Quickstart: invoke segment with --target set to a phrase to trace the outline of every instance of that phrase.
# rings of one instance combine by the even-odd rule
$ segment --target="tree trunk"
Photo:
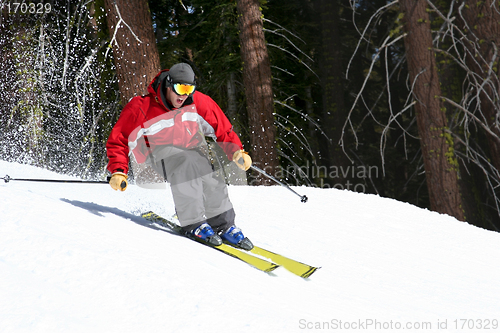
[[[135,0],[131,1],[121,0],[104,0],[107,17],[107,23],[110,35],[113,54],[121,97],[123,107],[132,97],[147,94],[147,86],[157,73],[161,70],[158,52],[149,7],[147,0]],[[119,26],[116,25],[120,22]]]
[[[44,159],[43,138],[44,134],[43,123],[45,117],[43,107],[40,102],[43,91],[41,90],[43,83],[42,76],[40,68],[43,63],[45,36],[44,27],[41,23],[39,30],[31,26],[35,26],[35,18],[29,16],[13,15],[12,28],[13,33],[10,48],[6,53],[7,63],[11,63],[15,72],[15,78],[13,83],[11,111],[7,125],[14,125],[17,119],[19,127],[23,129],[21,139],[26,153],[33,161],[32,163],[37,166],[43,166]],[[6,87],[10,90],[11,87]]]
[[[415,107],[418,127],[431,206],[432,210],[453,216],[462,221],[465,219],[461,203],[461,198],[458,183],[458,165],[454,154],[452,137],[447,131],[447,120],[441,100],[436,97],[441,96],[441,92],[434,52],[432,50],[432,38],[426,0],[400,0],[400,7],[404,17],[404,28],[407,35],[404,40],[410,78],[410,82],[413,87],[413,95],[416,101]]]
[[[234,131],[239,134],[242,132],[239,126],[237,114],[238,107],[237,100],[236,81],[234,72],[230,72],[226,83],[227,99],[227,108],[226,113],[234,127]]]
[[[320,155],[320,149],[318,144],[318,140],[316,140],[317,134],[316,127],[312,121],[307,121],[308,129],[308,133],[311,140],[310,147],[311,145],[311,151],[315,154],[311,156],[313,161],[314,165],[317,165],[316,155]],[[314,109],[314,104],[312,92],[313,87],[311,83],[305,87],[305,93],[306,97],[305,104],[305,108],[307,115],[313,119],[315,118]]]
[[[320,0],[319,13],[321,24],[322,49],[320,57],[320,63],[321,79],[323,102],[323,116],[325,132],[330,139],[328,154],[328,164],[338,170],[349,170],[351,163],[345,154],[339,143],[342,136],[342,130],[346,117],[346,113],[344,99],[344,90],[342,58],[341,49],[342,51],[339,23],[340,18],[339,11],[338,0]],[[338,172],[339,178],[331,180],[333,186],[343,189],[350,189],[349,176],[343,177],[342,172]]]
[[[237,8],[239,15],[239,21],[241,52],[241,56],[243,63],[243,80],[245,88],[246,99],[250,130],[251,152],[255,165],[263,169],[270,174],[275,174],[278,163],[275,140],[276,132],[273,113],[274,106],[271,82],[271,74],[270,63],[264,35],[260,9],[258,0],[237,0]],[[259,174],[254,184],[270,184],[268,180]]]

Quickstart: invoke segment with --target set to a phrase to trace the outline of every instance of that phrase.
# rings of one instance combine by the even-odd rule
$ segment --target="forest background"
[[[0,159],[39,166],[88,179],[106,179],[105,142],[123,107],[130,97],[146,93],[145,88],[156,72],[179,62],[190,63],[197,76],[197,89],[212,97],[225,112],[257,165],[289,184],[335,188],[377,194],[431,209],[487,229],[499,231],[500,225],[500,147],[498,57],[500,42],[500,20],[499,1],[455,0],[175,0],[16,1],[1,1],[0,44]],[[257,176],[249,174],[251,185],[264,183]]]

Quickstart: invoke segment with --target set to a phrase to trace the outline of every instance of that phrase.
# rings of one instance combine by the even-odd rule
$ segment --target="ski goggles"
[[[178,95],[189,95],[193,94],[196,88],[196,85],[188,84],[176,83],[174,84],[173,85],[173,91]]]

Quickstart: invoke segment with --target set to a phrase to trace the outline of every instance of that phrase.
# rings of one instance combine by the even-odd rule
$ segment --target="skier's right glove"
[[[128,177],[127,175],[121,172],[117,172],[113,173],[110,179],[109,183],[112,188],[117,191],[119,190],[121,191],[125,191],[128,185],[127,179]]]
[[[243,150],[238,150],[234,153],[233,158],[233,160],[239,168],[240,168],[245,171],[249,169],[252,164],[252,160],[248,154],[248,153]]]

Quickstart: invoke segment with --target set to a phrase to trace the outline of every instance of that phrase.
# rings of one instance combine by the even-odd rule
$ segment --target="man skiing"
[[[112,175],[109,183],[114,190],[126,190],[129,158],[133,156],[138,163],[147,163],[170,183],[177,215],[182,229],[188,236],[196,237],[214,245],[220,245],[224,240],[247,250],[253,249],[253,245],[234,224],[235,213],[229,198],[225,182],[214,170],[212,165],[205,153],[205,136],[213,137],[231,160],[244,170],[248,170],[252,163],[250,156],[243,150],[241,142],[224,113],[212,98],[196,90],[195,74],[187,63],[179,63],[166,70],[161,71],[152,81],[148,87],[148,95],[132,98],[124,108],[107,141],[108,169]]]

